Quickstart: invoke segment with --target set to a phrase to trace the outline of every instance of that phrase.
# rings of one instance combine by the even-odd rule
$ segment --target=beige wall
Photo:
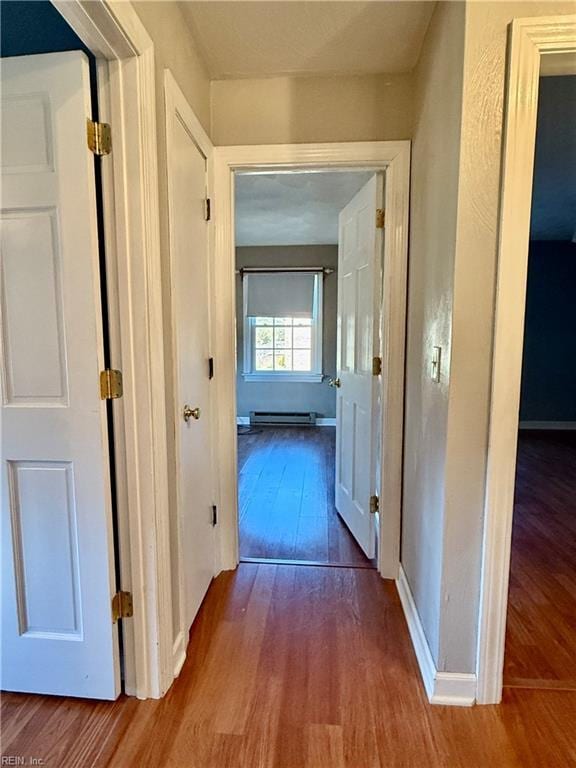
[[[405,447],[402,561],[433,656],[438,662],[445,495],[445,461],[447,432],[453,279],[457,218],[457,203],[464,46],[464,6],[460,3],[443,3],[435,10],[415,75],[415,122],[413,139],[410,251],[407,346]],[[430,379],[431,352],[434,345],[442,347],[442,376],[439,385]]]
[[[497,237],[501,172],[502,126],[508,24],[515,18],[575,13],[576,3],[534,2],[474,2],[467,5],[458,217],[452,327],[452,354],[448,432],[442,594],[443,610],[440,647],[440,669],[470,671],[474,669],[484,501],[496,271]]]
[[[154,43],[156,59],[157,95],[159,122],[163,111],[163,69],[169,68],[207,133],[210,133],[210,80],[208,74],[178,3],[174,2],[155,2],[141,1],[132,4]]]
[[[417,69],[413,147],[407,379],[405,486],[403,521],[402,560],[436,664],[441,671],[473,672],[475,667],[493,329],[505,65],[508,24],[514,18],[574,12],[574,3],[524,2],[466,3],[438,3]],[[443,381],[437,386],[428,377],[431,345],[443,345]]]
[[[210,106],[210,84],[209,79],[197,52],[180,9],[175,2],[135,2],[134,7],[153,41],[155,48],[156,78],[156,104],[158,139],[158,163],[162,273],[165,371],[166,381],[167,442],[171,522],[175,522],[176,498],[175,424],[174,419],[172,332],[170,293],[167,181],[163,71],[168,67],[204,127],[209,132]],[[171,544],[174,555],[177,544],[177,529],[175,524],[171,527]],[[177,595],[178,586],[175,582],[172,587]],[[177,572],[173,569],[173,577],[177,578]],[[178,619],[175,611],[174,620]]]
[[[212,81],[212,128],[214,141],[217,145],[354,141],[408,139],[412,132],[412,103],[413,79],[410,74],[337,77],[311,77],[232,80]]]

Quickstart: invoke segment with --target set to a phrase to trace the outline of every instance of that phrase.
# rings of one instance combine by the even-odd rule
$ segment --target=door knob
[[[188,422],[190,418],[194,418],[196,420],[200,419],[201,412],[199,407],[192,408],[188,405],[185,405],[183,409],[183,417],[185,422]]]
[[[330,384],[328,385],[336,388],[340,388],[341,386],[341,382],[339,378],[334,378],[336,379],[330,379],[328,383]]]

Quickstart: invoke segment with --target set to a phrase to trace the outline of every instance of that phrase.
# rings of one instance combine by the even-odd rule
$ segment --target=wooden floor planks
[[[366,566],[370,564],[339,516],[334,505],[335,428],[286,427],[282,428],[258,426],[248,433],[241,430],[238,437],[238,448],[240,531],[240,557],[312,561],[336,564]]]
[[[373,569],[360,569],[241,564],[237,571],[223,573],[214,581],[193,627],[186,661],[179,678],[162,701],[141,701],[124,697],[109,703],[12,694],[2,696],[3,754],[41,758],[47,766],[170,768],[334,768],[535,768],[576,765],[576,692],[506,689],[503,705],[468,709],[431,707],[426,700],[395,586],[382,580]]]
[[[533,768],[576,765],[576,675],[574,668],[576,648],[575,508],[576,444],[571,435],[523,435],[520,441],[513,546],[504,697],[502,705],[468,709],[432,707],[427,702],[395,587],[369,568],[340,568],[242,563],[237,571],[223,573],[214,581],[192,629],[187,659],[180,675],[164,700],[141,701],[123,696],[113,703],[19,694],[1,694],[2,758],[42,759],[43,765],[70,768],[359,768]],[[272,558],[283,552],[299,559],[353,560],[359,551],[346,530],[334,525],[331,482],[333,441],[328,432],[300,434],[292,430],[264,430],[250,442],[239,443],[242,516],[252,515],[254,526],[245,528],[244,543],[258,544]],[[272,519],[274,538],[254,534],[260,524]],[[286,525],[286,509],[298,517]]]
[[[520,432],[514,513],[504,683],[513,686],[564,688],[576,688],[576,432]]]

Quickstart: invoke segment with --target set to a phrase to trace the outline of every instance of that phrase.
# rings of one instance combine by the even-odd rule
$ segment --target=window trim
[[[324,380],[323,364],[323,274],[319,271],[315,276],[313,321],[311,325],[312,329],[312,369],[308,371],[297,371],[287,372],[273,371],[267,372],[254,370],[254,321],[247,315],[248,297],[248,292],[244,283],[242,292],[243,296],[244,348],[242,375],[245,381],[259,382],[308,383],[320,383]]]

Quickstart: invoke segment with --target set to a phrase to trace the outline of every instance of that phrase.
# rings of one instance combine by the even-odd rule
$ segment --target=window
[[[322,275],[317,273],[275,272],[245,274],[243,283],[244,291],[244,379],[255,381],[281,381],[322,382]],[[256,314],[260,310],[266,310],[269,314]]]

